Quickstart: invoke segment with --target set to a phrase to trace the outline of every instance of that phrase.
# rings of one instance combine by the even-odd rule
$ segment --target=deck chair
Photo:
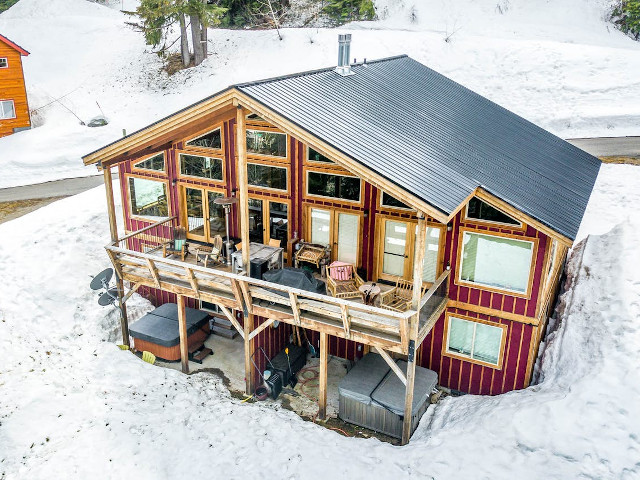
[[[337,261],[326,267],[327,271],[327,290],[331,296],[338,298],[362,298],[362,293],[358,290],[364,283],[361,277],[357,274],[355,265]]]
[[[271,238],[273,239],[269,239],[268,246],[276,248],[280,248],[281,246],[281,240]]]
[[[380,294],[381,307],[392,311],[403,312],[407,311],[411,306],[413,291],[413,282],[400,278],[399,278],[394,287]],[[426,292],[429,287],[424,282],[421,294],[422,297]]]
[[[222,255],[222,251],[223,241],[221,235],[217,235],[213,238],[213,242],[211,246],[202,245],[197,247],[195,253],[196,259],[196,263],[203,262],[204,266],[207,267],[209,262],[212,262],[214,266],[224,264],[224,258]]]
[[[142,360],[146,362],[151,364],[151,365],[155,364],[156,358],[156,356],[150,352],[148,351],[143,351],[142,358]]]
[[[118,344],[119,349],[125,351],[126,351],[130,350],[130,347],[126,345],[122,344]]]
[[[180,257],[181,261],[184,261],[187,254],[186,229],[183,227],[175,227],[173,231],[173,239],[167,243],[163,244],[163,258],[174,255]]]

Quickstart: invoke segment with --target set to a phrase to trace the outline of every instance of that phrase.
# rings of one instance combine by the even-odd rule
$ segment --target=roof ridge
[[[241,88],[279,81],[291,78],[301,77],[334,70],[337,66],[330,66],[306,71],[272,77],[264,79],[230,85],[232,87]],[[395,60],[408,57],[407,53],[399,55],[366,61],[367,65]],[[352,63],[351,66],[361,66],[365,64],[365,61]]]
[[[30,53],[19,45],[14,42],[8,38],[0,34],[0,42],[2,42],[6,44],[10,47],[17,51],[23,56],[28,56]]]

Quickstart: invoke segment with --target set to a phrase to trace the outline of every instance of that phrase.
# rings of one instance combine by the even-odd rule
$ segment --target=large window
[[[147,170],[156,171],[160,171],[164,172],[165,168],[165,162],[164,153],[161,153],[137,162],[133,164],[133,168]]]
[[[286,134],[281,133],[257,130],[252,130],[248,129],[246,132],[247,148],[247,152],[260,155],[265,155],[279,157],[287,157],[287,139]]]
[[[520,294],[527,294],[528,290],[534,245],[533,241],[520,240],[492,235],[463,231],[463,241],[461,265],[459,269],[459,280],[485,286],[513,292]]]
[[[360,227],[362,220],[360,213],[350,213],[346,211],[318,209],[319,208],[310,208],[309,211],[311,219],[309,233],[312,243],[331,246],[331,255],[333,260],[356,264],[358,263],[360,242]]]
[[[260,187],[287,191],[287,168],[253,163],[247,163],[247,176],[249,185]]]
[[[336,198],[349,201],[360,201],[361,182],[359,178],[341,175],[320,173],[321,172],[307,171],[307,194],[312,195]]]
[[[0,100],[0,119],[12,119],[16,117],[15,107],[13,100]]]
[[[185,154],[180,154],[180,171],[181,175],[205,178],[215,180],[223,180],[223,173],[222,169],[223,161],[218,158],[200,156]]]
[[[8,59],[4,57],[0,58],[0,68],[8,68]]]
[[[446,352],[455,355],[501,368],[502,361],[501,360],[502,355],[503,339],[506,329],[502,326],[496,326],[464,319],[452,316],[448,316]]]
[[[474,197],[468,203],[466,211],[466,218],[473,220],[477,220],[492,223],[496,223],[516,226],[520,227],[521,223],[490,205]]]
[[[133,216],[142,217],[151,220],[158,220],[169,216],[167,193],[167,186],[165,182],[135,177],[129,177],[129,190],[131,213]]]
[[[203,148],[222,149],[221,131],[219,127],[217,129],[195,138],[186,142],[187,146],[199,147]]]

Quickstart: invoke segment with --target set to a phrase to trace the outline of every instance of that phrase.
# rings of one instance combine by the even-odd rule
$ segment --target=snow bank
[[[496,397],[469,396],[450,398],[429,409],[408,446],[399,448],[373,440],[350,439],[302,420],[293,413],[259,404],[243,405],[230,397],[218,378],[209,374],[183,375],[173,370],[153,367],[116,347],[118,318],[114,310],[97,306],[95,293],[88,289],[89,277],[108,265],[102,246],[109,241],[102,187],[52,204],[22,218],[0,225],[0,237],[11,240],[0,243],[0,350],[3,356],[0,371],[0,479],[109,478],[132,476],[142,479],[182,478],[186,475],[202,478],[351,478],[356,479],[423,478],[638,478],[640,474],[640,377],[637,366],[640,362],[640,258],[637,246],[640,222],[636,216],[597,237],[592,235],[573,252],[568,270],[570,288],[563,299],[559,327],[549,338],[541,366],[542,382],[530,388]],[[640,179],[640,169],[606,165],[591,202],[588,212],[597,218],[605,210],[616,219],[640,202],[640,189],[630,190]],[[127,304],[134,319],[151,307],[136,295]],[[615,197],[599,190],[615,184],[628,190],[627,196]]]

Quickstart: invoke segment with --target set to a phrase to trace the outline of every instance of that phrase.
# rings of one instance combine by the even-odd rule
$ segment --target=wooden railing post
[[[254,316],[251,314],[244,314],[244,323],[243,327],[244,333],[244,346],[245,368],[245,393],[248,395],[252,395],[255,390],[251,358],[254,352],[253,348],[254,346],[254,340],[249,336],[254,328]]]
[[[408,443],[411,436],[412,424],[413,403],[415,379],[415,354],[418,326],[418,313],[410,321],[410,327],[408,355],[407,363],[405,401],[404,412],[402,436],[401,444],[404,445]]]
[[[179,336],[180,340],[180,346],[182,370],[183,373],[189,373],[189,360],[188,341],[186,321],[186,312],[185,299],[183,295],[177,295],[178,311]]]

